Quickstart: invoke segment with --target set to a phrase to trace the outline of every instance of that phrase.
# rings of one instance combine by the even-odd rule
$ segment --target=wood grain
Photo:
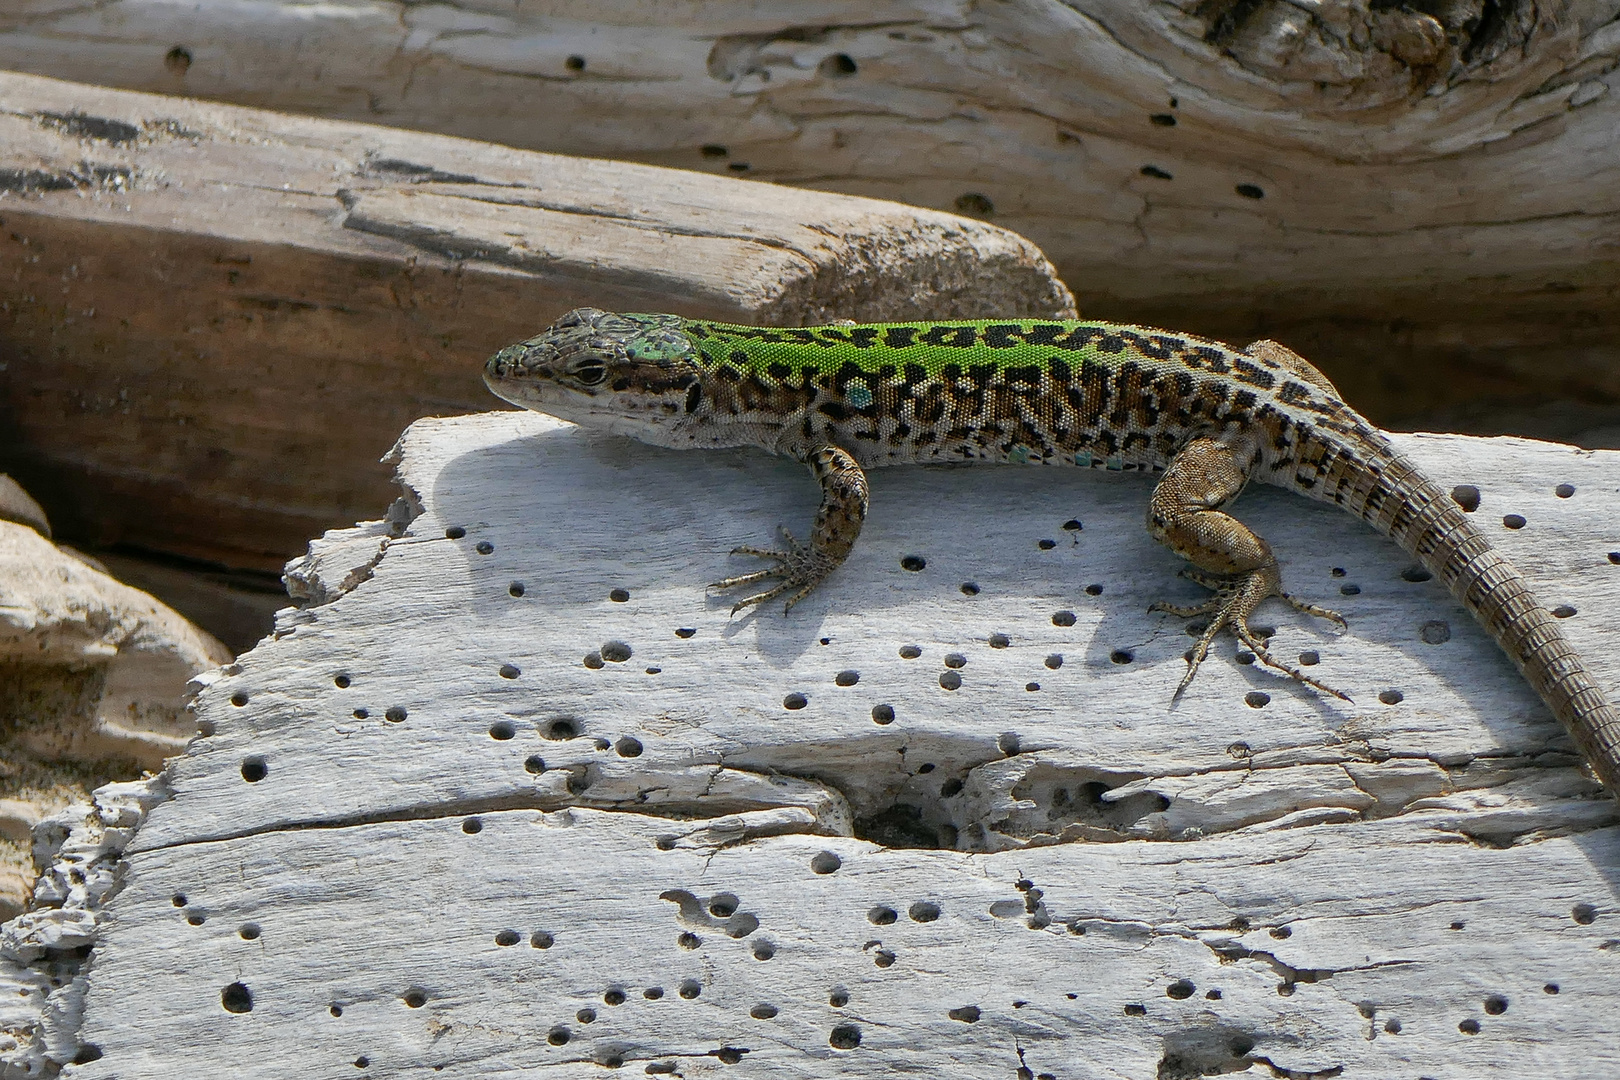
[[[92,7],[41,0],[0,23],[7,64],[29,71],[467,136],[499,143],[748,176],[979,215],[1028,235],[1050,255],[1090,316],[1170,326],[1237,342],[1273,336],[1320,364],[1359,409],[1382,424],[1435,430],[1591,432],[1598,445],[1620,445],[1616,235],[1620,40],[1617,0],[1300,3],[1288,0],[1140,3],[1135,0],[878,0],[872,3],[620,0],[545,2],[354,0],[316,5],[273,0],[198,8],[181,0],[115,0]]]
[[[119,875],[78,982],[84,1021],[50,1028],[82,1077],[267,1074],[597,1075],[604,1066],[718,1076],[733,1062],[764,1075],[889,1075],[899,1067],[950,1075],[1148,1076],[1287,1069],[1295,1075],[1608,1076],[1620,1062],[1613,963],[1620,841],[1616,804],[1580,773],[1561,730],[1481,630],[1392,544],[1334,510],[1263,489],[1236,510],[1277,548],[1291,591],[1346,611],[1344,635],[1268,606],[1279,652],[1318,652],[1317,670],[1356,699],[1328,701],[1218,650],[1178,706],[1168,704],[1191,637],[1148,602],[1195,592],[1143,530],[1144,479],[1017,467],[874,469],[871,517],[852,559],[786,619],[774,610],[736,619],[703,584],[725,575],[728,549],[810,516],[815,488],[799,466],[752,452],[674,452],[593,436],[536,414],[499,413],[413,424],[396,451],[406,496],[391,520],[327,535],[288,574],[310,605],[284,615],[277,635],[208,682],[197,707],[209,734],[171,764]],[[1528,575],[1611,693],[1620,681],[1612,640],[1620,571],[1611,521],[1620,457],[1519,440],[1406,435],[1399,445],[1444,484],[1477,484],[1481,520],[1526,519],[1491,534]]]

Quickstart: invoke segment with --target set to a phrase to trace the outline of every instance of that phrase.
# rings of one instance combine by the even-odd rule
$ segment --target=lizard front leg
[[[1186,617],[1210,615],[1209,623],[1188,657],[1188,669],[1173,697],[1179,697],[1192,679],[1217,633],[1228,627],[1265,664],[1303,683],[1349,701],[1346,695],[1315,680],[1272,656],[1246,622],[1263,600],[1276,595],[1302,612],[1345,624],[1340,614],[1301,601],[1282,591],[1279,567],[1269,544],[1241,522],[1219,509],[1243,489],[1254,455],[1252,446],[1242,440],[1192,439],[1173,459],[1151,496],[1147,524],[1151,536],[1194,565],[1185,575],[1216,592],[1214,599],[1195,607],[1181,607],[1155,602],[1149,609]]]
[[[720,590],[770,578],[780,578],[779,583],[767,591],[739,600],[731,612],[769,600],[792,588],[799,590],[784,605],[784,615],[845,560],[861,532],[868,507],[868,485],[863,470],[847,452],[831,444],[815,447],[802,457],[822,488],[822,498],[808,546],[801,545],[784,527],[782,531],[788,550],[737,547],[731,552],[775,560],[775,565],[753,573],[731,577],[710,586]]]

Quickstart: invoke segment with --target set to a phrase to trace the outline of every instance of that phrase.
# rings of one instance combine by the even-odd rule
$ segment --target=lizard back
[[[1350,460],[1388,445],[1376,428],[1342,402],[1313,368],[1303,373],[1271,355],[1243,353],[1212,340],[1137,326],[1088,321],[972,320],[944,323],[895,323],[777,329],[683,320],[703,371],[704,400],[695,412],[693,430],[773,431],[779,452],[832,439],[864,466],[971,460],[1147,471],[1161,470],[1191,435],[1237,425],[1266,431],[1259,465],[1266,480],[1326,501],[1344,502],[1354,487]]]

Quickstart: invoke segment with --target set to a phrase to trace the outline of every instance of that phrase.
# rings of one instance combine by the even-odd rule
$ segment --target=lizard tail
[[[1387,451],[1377,455],[1367,473],[1359,516],[1396,541],[1438,577],[1489,632],[1560,721],[1604,786],[1620,799],[1620,712],[1584,668],[1581,658],[1547,609],[1537,600],[1523,574],[1498,552],[1454,500],[1403,456]]]

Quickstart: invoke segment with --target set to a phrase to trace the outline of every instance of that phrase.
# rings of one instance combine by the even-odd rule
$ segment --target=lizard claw
[[[1337,612],[1309,604],[1282,592],[1276,567],[1267,567],[1233,578],[1219,577],[1190,569],[1183,575],[1216,591],[1216,595],[1204,604],[1185,607],[1159,602],[1150,606],[1149,611],[1163,612],[1186,618],[1213,615],[1195,645],[1185,655],[1188,668],[1172,697],[1172,704],[1180,698],[1206,657],[1213,639],[1222,629],[1230,628],[1238,639],[1263,664],[1287,675],[1296,681],[1347,702],[1352,700],[1347,694],[1315,679],[1273,656],[1248,625],[1248,618],[1263,600],[1276,595],[1301,612],[1334,621],[1342,630],[1346,628],[1345,619]]]
[[[783,605],[785,615],[834,569],[831,561],[813,548],[802,545],[786,528],[780,530],[788,550],[781,550],[742,546],[732,549],[732,553],[773,560],[775,565],[751,573],[733,576],[711,584],[710,589],[726,589],[772,578],[781,579],[773,588],[739,600],[731,609],[732,614],[772,599],[794,588],[799,590]]]

